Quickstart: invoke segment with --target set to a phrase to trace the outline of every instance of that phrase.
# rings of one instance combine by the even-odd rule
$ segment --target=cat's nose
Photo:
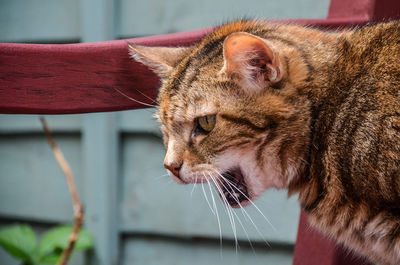
[[[174,162],[172,163],[166,163],[165,162],[164,167],[167,169],[175,176],[178,178],[180,178],[179,173],[182,166],[182,163],[178,163]]]

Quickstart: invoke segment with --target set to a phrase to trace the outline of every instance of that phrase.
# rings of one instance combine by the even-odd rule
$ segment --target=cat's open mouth
[[[235,208],[241,206],[245,202],[249,201],[249,196],[247,186],[244,180],[244,177],[239,168],[232,170],[228,171],[222,174],[223,178],[221,178],[221,184],[220,186],[224,195],[220,194],[221,197],[224,196],[227,202],[230,206]],[[220,199],[224,200],[224,198]]]

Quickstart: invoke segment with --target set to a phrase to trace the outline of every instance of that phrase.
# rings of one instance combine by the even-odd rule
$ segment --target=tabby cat
[[[315,227],[378,264],[400,264],[400,22],[388,22],[335,32],[327,32],[295,25],[282,25],[259,21],[237,21],[218,27],[195,46],[184,48],[150,47],[130,45],[130,52],[133,58],[151,68],[162,80],[158,98],[158,116],[167,149],[164,164],[172,178],[179,183],[214,183],[222,199],[232,207],[246,206],[268,188],[287,189],[289,195],[299,193],[299,201]]]

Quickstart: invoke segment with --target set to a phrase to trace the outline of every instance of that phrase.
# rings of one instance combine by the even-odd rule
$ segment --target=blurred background
[[[152,119],[153,109],[79,115],[59,115],[46,117],[57,141],[73,170],[86,213],[85,226],[95,237],[95,247],[90,253],[74,255],[70,264],[136,265],[237,264],[291,264],[298,222],[299,207],[295,197],[288,199],[285,191],[270,190],[256,202],[270,223],[252,206],[246,209],[252,220],[239,210],[235,210],[235,222],[233,226],[220,200],[215,198],[221,222],[222,243],[216,216],[211,211],[204,196],[203,189],[211,201],[209,186],[180,186],[170,180],[162,166],[163,157],[165,153],[157,123]],[[280,19],[299,18],[325,18],[328,12],[329,0],[254,0],[250,1],[180,0],[171,1],[155,0],[140,1],[120,0],[0,0],[0,42],[55,43],[92,42],[186,31],[217,25],[238,18]],[[63,174],[57,165],[42,131],[38,116],[32,115],[0,115],[0,227],[15,223],[29,223],[39,235],[49,228],[62,223],[73,223],[72,204]],[[0,264],[7,265],[19,264],[0,248]],[[239,247],[234,241],[236,233]]]

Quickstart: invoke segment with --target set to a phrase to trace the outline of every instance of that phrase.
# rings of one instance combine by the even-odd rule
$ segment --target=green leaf
[[[69,238],[72,232],[73,228],[72,226],[60,226],[52,229],[43,235],[39,245],[39,259],[41,263],[48,264],[52,264],[57,263],[60,258],[63,251],[67,246]],[[81,229],[77,240],[74,247],[74,251],[79,250],[85,250],[89,249],[93,247],[93,238],[89,232],[83,229]]]
[[[58,254],[49,254],[40,258],[39,261],[40,264],[57,264],[59,261],[61,257],[62,253],[62,251]]]
[[[29,226],[25,225],[13,225],[0,229],[0,245],[10,254],[15,258],[23,261],[29,264],[33,263],[33,256],[36,243],[35,235],[33,231]]]

